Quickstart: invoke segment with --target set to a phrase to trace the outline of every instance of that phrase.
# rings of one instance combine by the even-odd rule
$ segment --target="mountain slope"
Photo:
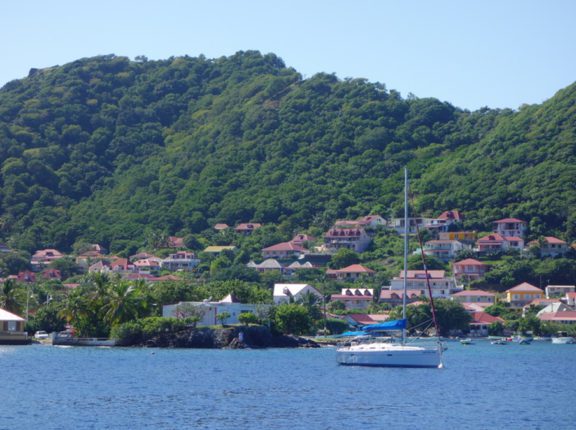
[[[215,222],[257,221],[282,224],[285,231],[312,226],[325,229],[334,219],[378,212],[386,216],[398,210],[401,197],[400,168],[408,164],[417,196],[417,211],[433,213],[456,207],[469,213],[469,225],[480,229],[495,217],[511,215],[530,220],[533,231],[563,233],[576,205],[574,186],[575,85],[566,89],[542,105],[525,107],[518,112],[487,109],[471,113],[434,99],[402,99],[396,91],[359,79],[339,80],[332,75],[320,74],[305,80],[274,55],[249,51],[217,59],[181,57],[160,61],[131,61],[122,57],[109,56],[84,59],[62,66],[32,72],[28,78],[11,82],[0,90],[0,218],[0,239],[26,250],[48,245],[68,250],[77,241],[99,242],[119,251],[136,246],[153,230],[183,234],[200,232]]]

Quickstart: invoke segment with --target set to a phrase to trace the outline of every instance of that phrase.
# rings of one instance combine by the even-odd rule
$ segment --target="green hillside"
[[[108,56],[82,59],[63,66],[31,71],[29,77],[8,83],[0,91],[0,240],[20,249],[54,247],[65,250],[82,241],[102,244],[117,252],[136,246],[156,230],[181,235],[201,232],[216,222],[236,223],[250,221],[279,224],[284,232],[313,227],[326,228],[337,218],[356,217],[373,211],[386,216],[396,213],[401,204],[401,169],[406,164],[411,171],[418,212],[436,214],[447,209],[461,208],[468,216],[468,226],[483,229],[497,217],[514,216],[528,220],[534,234],[546,233],[576,240],[576,197],[574,168],[576,155],[576,85],[570,86],[543,104],[512,110],[465,111],[435,99],[402,98],[398,92],[362,79],[341,79],[322,73],[306,79],[276,56],[251,51],[217,59],[182,57],[159,61]]]

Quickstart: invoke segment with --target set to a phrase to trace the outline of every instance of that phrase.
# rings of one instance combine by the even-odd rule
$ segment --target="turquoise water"
[[[0,361],[3,377],[0,386],[0,429],[352,429],[576,429],[576,409],[573,404],[576,391],[576,345],[553,345],[549,343],[497,346],[484,341],[467,347],[453,342],[448,344],[444,369],[397,369],[346,367],[335,364],[335,351],[330,348],[303,350],[272,349],[266,350],[192,350],[97,348],[61,348],[49,346],[0,346]]]

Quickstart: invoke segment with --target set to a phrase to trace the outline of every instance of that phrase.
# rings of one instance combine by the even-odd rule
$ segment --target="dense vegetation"
[[[234,223],[249,221],[277,224],[284,240],[297,229],[326,229],[336,218],[353,217],[373,212],[386,216],[397,212],[401,199],[400,167],[408,165],[412,173],[418,212],[434,214],[457,207],[470,215],[465,226],[483,229],[495,218],[512,215],[529,221],[532,234],[554,234],[568,240],[576,239],[576,196],[573,167],[576,156],[576,85],[570,86],[542,105],[526,106],[517,111],[485,109],[471,113],[435,99],[402,98],[398,92],[362,79],[340,79],[324,73],[305,79],[275,56],[251,51],[217,59],[181,57],[158,61],[110,56],[83,59],[58,67],[31,71],[29,77],[7,83],[0,91],[0,240],[22,251],[53,247],[66,251],[81,243],[100,243],[116,253],[129,254],[159,232],[186,236],[202,232],[216,222]]]

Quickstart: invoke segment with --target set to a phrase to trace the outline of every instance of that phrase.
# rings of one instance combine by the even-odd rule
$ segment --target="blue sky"
[[[418,97],[434,97],[462,108],[473,110],[483,107],[516,109],[523,104],[541,103],[576,80],[576,0],[289,0],[187,0],[112,0],[85,1],[77,0],[2,0],[0,4],[0,52],[2,59],[0,70],[0,84],[27,76],[29,69],[60,65],[85,57],[108,54],[129,56],[145,55],[150,59],[162,59],[180,55],[217,57],[230,55],[241,50],[258,50],[264,53],[274,53],[307,78],[319,72],[334,73],[340,78],[365,78],[373,82],[380,82],[406,96],[411,93]]]

